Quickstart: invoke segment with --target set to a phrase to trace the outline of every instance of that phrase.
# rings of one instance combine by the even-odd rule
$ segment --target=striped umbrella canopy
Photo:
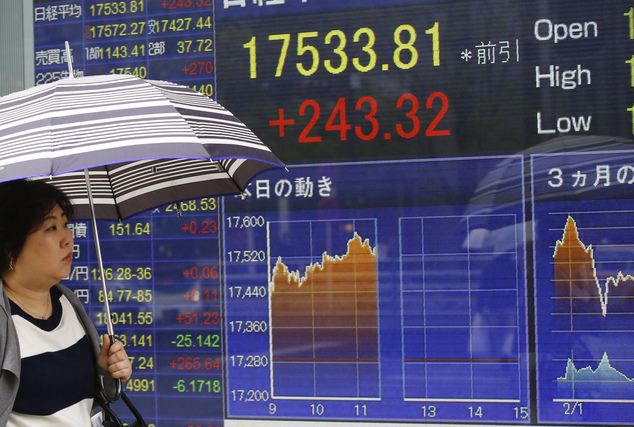
[[[89,217],[90,206],[84,170],[88,170],[94,195],[93,202],[97,218],[122,219],[160,204],[198,197],[241,193],[252,178],[264,170],[285,165],[244,124],[218,103],[203,95],[186,87],[168,82],[141,79],[130,75],[102,75],[61,80],[0,97],[0,182],[24,177],[43,177],[63,189],[75,203],[79,217]]]

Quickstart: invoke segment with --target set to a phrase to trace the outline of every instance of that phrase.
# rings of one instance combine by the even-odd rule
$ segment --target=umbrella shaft
[[[96,218],[89,174],[89,170],[84,170],[88,196],[91,213],[91,219],[95,243],[97,257],[100,274],[102,288],[104,299],[104,305],[106,314],[105,319],[108,333],[112,341],[114,338],[114,334],[112,324],[111,314],[109,305],[107,289],[105,279],[105,271],[101,251]]]

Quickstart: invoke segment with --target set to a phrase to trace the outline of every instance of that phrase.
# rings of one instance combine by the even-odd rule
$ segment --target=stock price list
[[[633,33],[631,4],[622,1],[605,4],[586,2],[573,10],[567,1],[530,2],[511,1],[501,5],[477,1],[428,3],[413,5],[373,2],[371,6],[330,5],[332,10],[318,15],[306,13],[307,7],[287,0],[285,8],[269,9],[267,19],[258,19],[245,12],[242,20],[236,6],[226,21],[218,8],[216,38],[223,47],[217,58],[224,66],[218,70],[217,79],[227,97],[218,99],[250,127],[285,161],[305,162],[359,159],[411,158],[454,154],[514,152],[557,137],[599,134],[632,138],[632,103],[628,96],[632,68],[630,42]]]
[[[103,272],[97,265],[92,232],[89,221],[77,221],[71,224],[74,237],[74,259],[71,274],[63,283],[73,289],[85,306],[100,333],[104,333],[107,320],[103,306],[105,298],[109,301],[115,337],[125,345],[133,367],[133,377],[122,386],[149,425],[162,427],[219,426],[223,425],[222,334],[219,276],[218,200],[214,198],[201,198],[180,203],[181,217],[177,216],[177,204],[163,206],[121,222],[99,221],[99,234],[104,260]],[[123,421],[132,416],[120,402],[115,405]],[[101,288],[101,275],[106,279],[108,291],[104,294]]]
[[[52,82],[68,76],[68,67],[64,46],[67,40],[70,46],[75,75],[129,74],[142,78],[170,81],[188,86],[210,97],[215,96],[215,66],[214,55],[215,47],[213,23],[213,0],[162,0],[158,1],[138,0],[106,1],[86,0],[34,1],[35,54],[35,85]]]

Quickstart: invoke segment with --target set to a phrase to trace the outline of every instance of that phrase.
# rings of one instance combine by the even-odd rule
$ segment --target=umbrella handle
[[[103,394],[107,401],[111,403],[118,401],[121,396],[122,392],[122,384],[119,378],[115,379],[115,385],[116,389],[113,395],[109,395],[108,389],[105,385],[105,378],[103,375],[99,375],[100,386],[103,392]]]
[[[117,401],[121,397],[122,393],[122,383],[120,378],[114,379],[115,383],[115,389],[114,394],[110,395],[109,393],[109,389],[106,387],[104,375],[99,374],[99,384],[104,396],[108,402],[113,403]],[[112,345],[114,342],[114,335],[109,335],[110,344]]]

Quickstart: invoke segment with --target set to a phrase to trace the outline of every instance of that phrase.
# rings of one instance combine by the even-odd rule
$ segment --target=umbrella
[[[252,178],[264,170],[285,165],[248,128],[220,104],[189,88],[169,82],[142,79],[128,75],[104,75],[66,79],[17,92],[0,98],[0,182],[22,178],[45,179],[65,192],[76,206],[77,217],[91,217],[99,267],[104,272],[96,224],[96,218],[122,219],[155,206],[198,197],[241,193]],[[109,336],[114,337],[107,297],[104,302]],[[101,279],[104,295],[108,294],[103,273]]]
[[[54,83],[35,87],[0,98],[0,182],[23,177],[52,176],[99,166],[108,166],[93,172],[97,198],[113,197],[100,193],[100,180],[107,175],[121,184],[115,190],[116,204],[97,206],[98,217],[114,219],[124,218],[152,206],[143,200],[157,200],[159,204],[173,199],[174,195],[184,194],[180,199],[212,193],[217,195],[239,193],[255,175],[268,168],[284,165],[243,123],[220,105],[207,97],[186,87],[167,82],[145,80],[129,75],[106,75],[59,80]],[[69,190],[77,187],[76,175],[64,178]],[[84,188],[84,200],[78,200],[80,215],[87,213]],[[184,181],[183,171],[198,170]],[[145,168],[144,177],[139,176],[139,168]],[[141,160],[146,161],[127,165],[122,163]],[[164,196],[155,196],[162,191],[172,193]],[[139,197],[138,192],[156,194]],[[191,159],[174,163],[175,158]],[[140,184],[130,189],[131,182]],[[133,196],[137,201],[129,202]]]

